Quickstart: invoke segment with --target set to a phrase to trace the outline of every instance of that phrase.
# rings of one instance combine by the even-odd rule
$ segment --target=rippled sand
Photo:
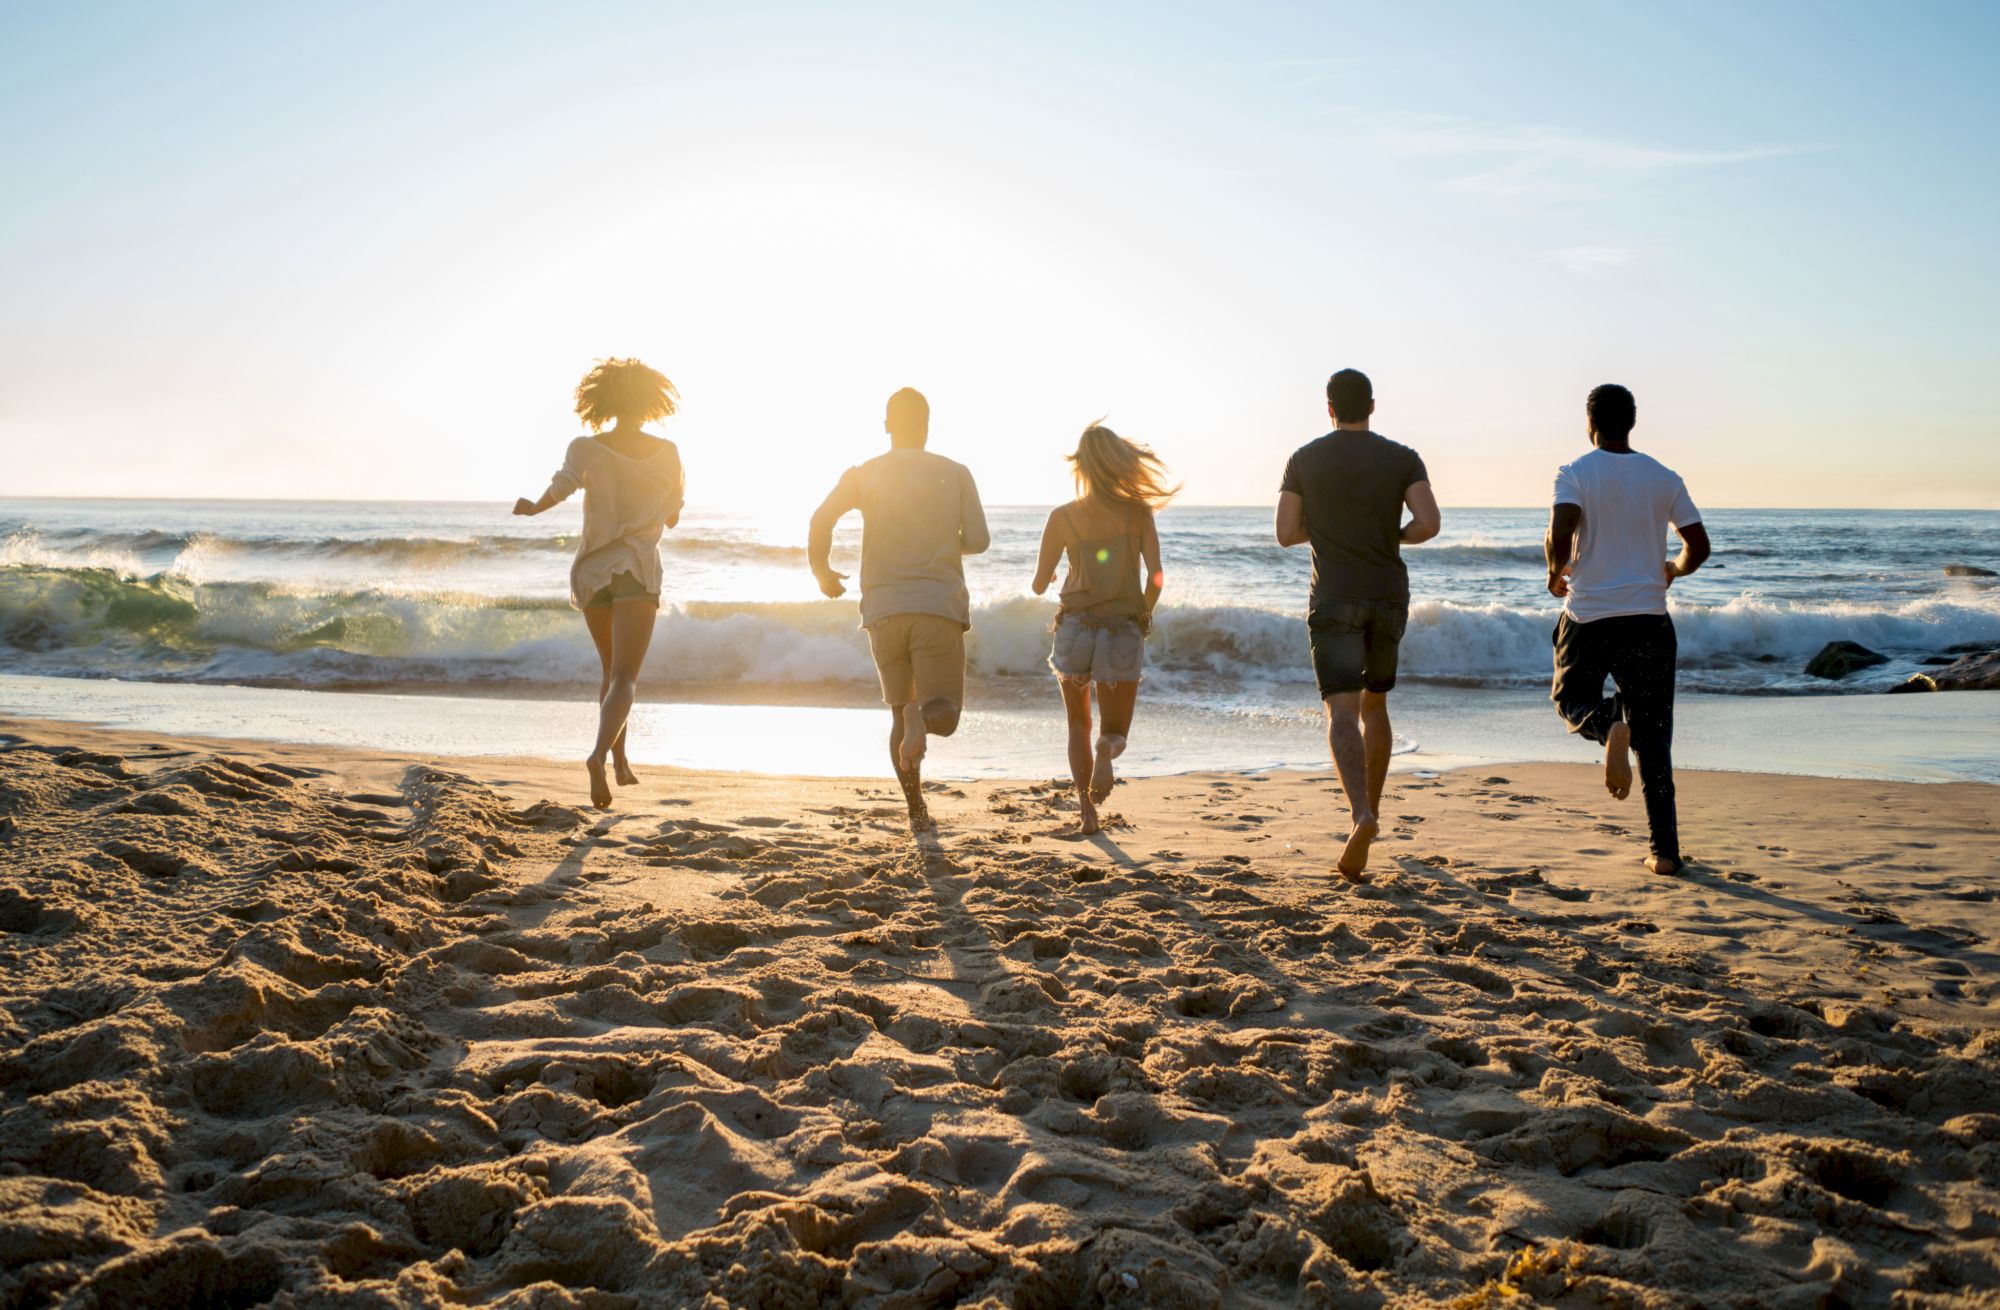
[[[1045,783],[934,788],[939,834],[915,838],[881,784],[659,772],[606,817],[570,808],[577,771],[536,761],[480,761],[449,771],[387,756],[120,736],[63,725],[12,724],[0,774],[0,1306],[1116,1306],[1719,1305],[1993,1305],[2000,1280],[2000,844],[1994,790],[1711,774],[1683,780],[1691,876],[1656,880],[1639,870],[1641,811],[1606,800],[1586,769],[1537,766],[1394,779],[1370,885],[1331,879],[1333,795],[1324,777],[1179,776],[1120,785],[1103,839],[1072,838],[1067,796]]]

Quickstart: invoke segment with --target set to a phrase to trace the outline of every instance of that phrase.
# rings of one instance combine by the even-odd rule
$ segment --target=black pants
[[[1613,724],[1622,720],[1628,725],[1650,829],[1652,854],[1678,862],[1680,856],[1671,753],[1677,637],[1670,616],[1632,614],[1579,623],[1564,613],[1554,632],[1554,671],[1551,698],[1571,732],[1602,744]],[[1606,676],[1613,680],[1617,692],[1608,698],[1603,693]]]

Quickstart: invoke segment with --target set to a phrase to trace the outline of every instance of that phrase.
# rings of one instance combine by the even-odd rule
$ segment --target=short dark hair
[[[1636,423],[1636,402],[1631,392],[1625,387],[1617,384],[1604,384],[1596,387],[1589,393],[1586,407],[1587,417],[1591,430],[1600,435],[1621,438],[1627,437]]]
[[[926,442],[930,414],[927,399],[914,388],[904,387],[892,395],[887,406],[887,427],[898,442],[921,446]]]
[[[1353,369],[1344,369],[1330,376],[1327,385],[1327,398],[1338,422],[1359,422],[1369,417],[1373,401],[1371,382],[1365,374]]]

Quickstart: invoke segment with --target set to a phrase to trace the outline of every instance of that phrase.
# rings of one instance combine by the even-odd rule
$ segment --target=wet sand
[[[1690,772],[1681,781],[1688,876],[1646,875],[1639,801],[1611,802],[1591,768],[1534,764],[1393,777],[1367,885],[1332,877],[1338,795],[1325,773],[1173,776],[1120,784],[1099,839],[1077,839],[1068,795],[1044,781],[934,786],[937,837],[914,837],[884,782],[653,771],[606,816],[576,808],[581,770],[540,760],[452,760],[0,722],[0,1127],[0,1306],[1068,1306],[1357,1306],[2000,1305],[2000,809],[1994,788]]]

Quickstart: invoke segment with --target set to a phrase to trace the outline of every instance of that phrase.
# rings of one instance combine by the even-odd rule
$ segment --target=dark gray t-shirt
[[[1372,432],[1336,430],[1298,449],[1287,463],[1281,489],[1302,497],[1304,523],[1310,539],[1313,563],[1311,606],[1342,600],[1409,600],[1407,570],[1400,557],[1400,534],[1406,488],[1429,477],[1417,452]]]

